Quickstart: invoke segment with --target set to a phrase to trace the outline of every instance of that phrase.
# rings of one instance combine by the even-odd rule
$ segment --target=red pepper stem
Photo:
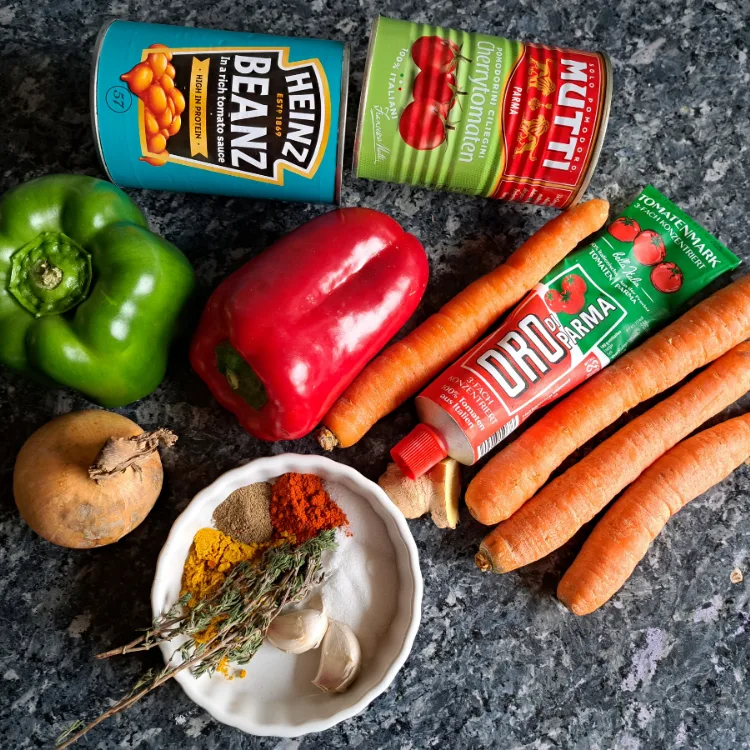
[[[255,409],[260,409],[266,404],[268,400],[265,388],[261,380],[236,349],[227,340],[217,345],[215,349],[216,357],[216,364],[218,371],[224,375],[231,390],[236,393],[250,406]]]

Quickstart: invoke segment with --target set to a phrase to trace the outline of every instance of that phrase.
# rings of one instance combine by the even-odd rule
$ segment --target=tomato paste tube
[[[498,329],[487,336],[433,382],[415,400],[421,424],[392,449],[392,456],[406,475],[415,479],[448,454],[465,465],[472,465],[504,439],[538,409],[560,397],[603,368],[670,318],[691,298],[720,275],[740,265],[738,258],[654,188],[648,186],[605,233],[558,264],[525,298]]]

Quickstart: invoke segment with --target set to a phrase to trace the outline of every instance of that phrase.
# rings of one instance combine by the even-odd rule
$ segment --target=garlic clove
[[[313,609],[304,609],[279,615],[271,622],[266,635],[269,642],[277,648],[290,654],[300,654],[318,647],[326,634],[329,624],[328,616],[322,611]]]
[[[359,672],[361,664],[361,650],[358,639],[352,630],[347,625],[335,621],[331,621],[322,643],[320,665],[313,684],[325,692],[344,692],[354,680]]]

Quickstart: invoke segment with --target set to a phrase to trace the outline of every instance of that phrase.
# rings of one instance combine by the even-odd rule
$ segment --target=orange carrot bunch
[[[557,591],[558,597],[576,615],[589,614],[604,604],[623,586],[647,551],[649,546],[673,515],[690,501],[727,477],[750,456],[750,413],[699,433],[673,448],[646,470],[610,508],[595,528],[571,566],[560,581]]]
[[[476,477],[467,491],[467,503],[473,515],[483,522],[503,521],[484,539],[475,560],[480,569],[506,572],[540,559],[565,543],[624,489],[628,488],[604,516],[559,584],[558,596],[576,614],[589,614],[610,599],[623,585],[671,515],[725,477],[750,456],[750,415],[741,416],[688,438],[696,428],[750,391],[750,276],[745,276],[700,303],[672,324],[577,389],[492,460]],[[712,362],[677,391],[623,427],[559,477],[542,488],[553,470],[571,453],[629,409],[672,386],[694,370]]]
[[[750,391],[750,343],[742,343],[723,356],[672,395],[632,421],[598,446],[583,459],[548,485],[485,538],[476,557],[479,568],[506,572],[538,560],[560,547],[659,457],[709,419]]]
[[[513,442],[493,457],[477,475],[467,489],[466,503],[473,516],[482,523],[493,524],[509,518],[546,483],[552,473],[567,457],[629,410],[678,383],[695,370],[706,365],[750,336],[750,274],[708,297],[669,325],[580,386]],[[557,483],[554,490],[542,491],[535,499],[533,508],[518,518],[529,518],[565,485]],[[596,452],[608,470],[620,462],[623,454]],[[661,431],[668,434],[672,425],[665,423]],[[557,504],[567,504],[567,499],[560,498]],[[578,513],[575,504],[571,513]]]

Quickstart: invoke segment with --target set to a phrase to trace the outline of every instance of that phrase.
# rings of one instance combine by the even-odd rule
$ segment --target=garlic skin
[[[329,619],[323,611],[312,609],[304,609],[279,615],[271,622],[266,635],[268,641],[277,648],[291,654],[300,654],[318,647],[326,634],[329,626]]]
[[[331,621],[322,644],[319,670],[312,684],[325,692],[344,692],[358,675],[361,665],[361,650],[358,639],[352,630],[345,624],[335,621]]]

